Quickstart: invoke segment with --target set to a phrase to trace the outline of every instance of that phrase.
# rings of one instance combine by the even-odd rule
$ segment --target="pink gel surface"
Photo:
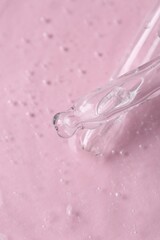
[[[116,147],[110,156],[103,158],[97,158],[87,153],[77,150],[72,143],[58,137],[52,125],[53,114],[70,106],[75,99],[91,90],[104,84],[120,63],[125,55],[146,14],[153,5],[150,0],[141,1],[77,0],[38,0],[16,1],[0,0],[0,94],[1,98],[0,105],[1,116],[0,123],[0,240],[159,240],[160,233],[160,158],[160,128],[159,123],[160,115],[158,111],[160,102],[158,98],[140,107],[132,112],[119,141],[116,139]]]

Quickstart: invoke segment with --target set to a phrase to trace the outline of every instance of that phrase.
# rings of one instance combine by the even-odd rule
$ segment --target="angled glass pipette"
[[[159,79],[160,71],[160,40],[159,35],[160,25],[160,5],[158,4],[153,12],[148,23],[144,28],[124,65],[119,72],[122,76],[116,78],[106,86],[98,89],[77,101],[69,110],[59,113],[54,116],[53,122],[59,136],[66,138],[73,136],[77,131],[79,129],[83,130],[80,135],[78,134],[82,148],[97,154],[103,154],[104,148],[104,143],[100,140],[107,138],[112,130],[117,126],[123,122],[126,115],[133,108],[138,106],[146,101],[159,95],[160,95],[160,83]],[[137,65],[144,64],[134,70],[132,70],[125,74],[123,74]]]

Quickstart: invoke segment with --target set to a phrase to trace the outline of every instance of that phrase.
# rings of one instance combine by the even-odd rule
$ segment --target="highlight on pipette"
[[[108,122],[119,117],[123,114],[131,110],[131,109],[160,94],[160,83],[159,78],[160,60],[160,56],[151,61],[124,75],[118,78],[111,85],[110,82],[107,86],[98,89],[84,97],[78,100],[70,109],[65,112],[61,112],[56,114],[53,119],[53,123],[58,134],[60,136],[64,138],[68,138],[74,135],[78,129],[95,129]]]

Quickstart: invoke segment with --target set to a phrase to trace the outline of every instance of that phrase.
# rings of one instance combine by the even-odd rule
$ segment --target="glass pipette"
[[[123,124],[126,114],[134,108],[147,101],[159,95],[160,93],[159,68],[160,70],[160,39],[159,35],[160,23],[160,6],[158,5],[153,12],[151,17],[144,29],[141,33],[127,60],[119,72],[122,76],[116,78],[106,86],[98,89],[77,101],[68,111],[56,114],[53,121],[56,129],[59,136],[66,138],[73,136],[79,128],[84,131],[77,135],[80,140],[82,148],[97,154],[102,154],[104,150],[102,138],[109,137],[110,132],[120,124]],[[129,70],[139,64],[143,64],[142,66],[130,71]],[[123,74],[128,71],[130,72]]]

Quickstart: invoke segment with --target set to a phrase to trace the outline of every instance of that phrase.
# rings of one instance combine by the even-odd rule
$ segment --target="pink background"
[[[150,0],[140,1],[136,0],[132,1],[124,0],[119,1],[91,0],[16,0],[12,1],[0,0],[0,94],[1,98],[0,105],[0,203],[0,240],[142,240],[159,240],[160,230],[160,190],[159,185],[160,177],[159,146],[160,134],[158,109],[159,105],[158,100],[145,105],[135,112],[132,124],[128,124],[124,136],[125,141],[118,147],[115,155],[109,159],[96,158],[81,151],[71,150],[67,141],[58,137],[52,125],[52,119],[54,114],[69,107],[75,99],[91,90],[104,84],[112,73],[118,68],[143,21],[152,4]],[[140,113],[144,119],[139,119]]]

